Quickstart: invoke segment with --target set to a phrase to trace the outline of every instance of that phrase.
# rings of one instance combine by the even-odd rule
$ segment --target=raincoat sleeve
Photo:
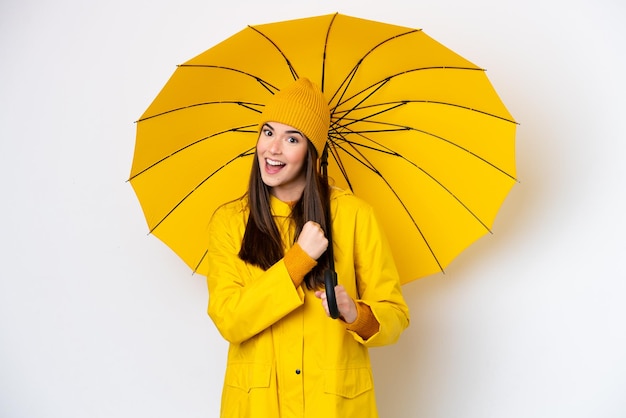
[[[367,206],[359,209],[355,220],[354,241],[354,264],[358,297],[358,301],[368,305],[379,324],[379,331],[366,340],[365,340],[355,332],[349,330],[356,340],[369,347],[381,346],[395,343],[409,324],[409,311],[401,290],[399,277],[388,242],[379,224],[371,207]]]
[[[207,255],[208,267],[207,281],[209,296],[208,313],[223,337],[231,343],[241,343],[261,332],[304,303],[304,293],[300,286],[296,288],[282,259],[265,271],[242,261],[238,256],[243,228],[240,224],[242,215],[226,209],[216,211],[209,226],[209,243]]]

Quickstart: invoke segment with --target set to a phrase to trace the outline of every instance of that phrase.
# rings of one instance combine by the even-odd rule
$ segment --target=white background
[[[397,345],[371,350],[381,417],[470,418],[617,418],[626,416],[626,273],[624,268],[626,195],[625,5],[621,0],[555,1],[450,0],[320,1],[290,1],[110,0],[106,2],[3,0],[0,6],[0,412],[2,418],[167,417],[217,417],[227,347],[206,314],[206,287],[202,276],[194,275],[157,239],[149,235],[138,203],[127,180],[132,157],[136,121],[178,65],[248,25],[337,12],[420,29],[485,69],[512,114],[518,120],[517,151],[519,184],[514,187],[498,215],[493,234],[480,240],[457,258],[445,274],[428,277],[403,287],[412,312],[412,323]]]

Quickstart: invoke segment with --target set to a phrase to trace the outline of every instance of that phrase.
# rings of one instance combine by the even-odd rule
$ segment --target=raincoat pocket
[[[250,392],[251,389],[258,388],[268,388],[270,384],[271,369],[271,365],[259,363],[231,363],[233,364],[228,364],[225,379],[225,385],[240,389],[246,392]]]
[[[354,398],[364,393],[373,389],[373,379],[371,371],[369,367],[360,367],[358,368],[341,369],[331,370],[325,370],[325,376],[324,389],[326,393],[340,396],[346,398]]]

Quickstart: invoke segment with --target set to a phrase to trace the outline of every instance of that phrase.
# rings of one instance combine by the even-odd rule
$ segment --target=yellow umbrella
[[[497,94],[483,70],[418,30],[338,14],[334,14],[248,27],[178,67],[165,86],[138,121],[135,151],[130,178],[151,232],[176,252],[194,271],[205,274],[204,258],[207,245],[207,224],[216,207],[245,193],[258,130],[257,117],[270,96],[299,77],[308,77],[322,87],[332,109],[332,124],[328,137],[329,156],[328,173],[337,186],[350,189],[374,207],[390,241],[403,283],[443,270],[461,251],[489,231],[497,212],[515,180],[514,140],[516,124]]]

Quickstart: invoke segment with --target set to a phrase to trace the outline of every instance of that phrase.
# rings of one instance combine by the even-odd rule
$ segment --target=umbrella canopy
[[[165,86],[138,121],[135,151],[130,178],[151,232],[176,252],[194,271],[204,274],[208,222],[216,207],[245,193],[258,133],[258,117],[265,103],[273,94],[300,77],[308,77],[322,87],[332,109],[331,126],[328,136],[328,174],[336,186],[350,190],[373,206],[388,236],[403,283],[443,270],[465,248],[489,231],[501,204],[515,182],[514,140],[516,124],[487,78],[485,71],[426,35],[424,31],[337,14],[333,14],[248,27],[178,67]]]

